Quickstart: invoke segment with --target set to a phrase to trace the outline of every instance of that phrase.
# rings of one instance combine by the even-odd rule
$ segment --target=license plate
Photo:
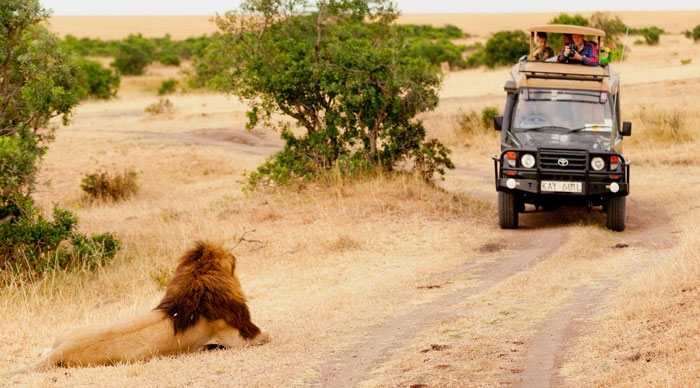
[[[559,192],[578,193],[582,192],[582,182],[573,182],[551,181],[541,181],[541,192]]]

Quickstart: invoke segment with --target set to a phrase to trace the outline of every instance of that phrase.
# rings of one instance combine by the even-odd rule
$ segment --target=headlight
[[[529,154],[524,154],[521,158],[521,165],[526,168],[530,168],[534,167],[535,163],[535,158],[533,155]]]
[[[591,161],[591,166],[595,171],[599,171],[603,169],[605,166],[605,164],[604,160],[600,157],[594,157]]]

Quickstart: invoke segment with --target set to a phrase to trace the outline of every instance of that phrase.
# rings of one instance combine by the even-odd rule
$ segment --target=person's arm
[[[563,63],[565,62],[566,58],[565,52],[566,50],[566,46],[562,49],[561,53],[558,55],[557,60],[558,62]]]
[[[582,58],[581,57],[581,61],[584,65],[593,66],[597,66],[599,61],[598,59],[597,52],[591,44],[585,43],[583,48],[580,53]]]

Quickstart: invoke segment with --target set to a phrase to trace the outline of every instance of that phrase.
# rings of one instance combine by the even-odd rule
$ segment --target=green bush
[[[563,24],[583,26],[589,26],[589,20],[579,14],[573,16],[563,13],[561,13],[550,21],[549,24]]]
[[[76,216],[69,211],[54,207],[53,220],[46,220],[38,211],[34,211],[26,217],[18,217],[11,221],[0,225],[0,269],[5,270],[10,270],[15,273],[22,274],[39,275],[50,269],[57,268],[66,268],[68,264],[67,258],[59,252],[59,246],[62,242],[70,239],[73,233],[73,229],[78,221]]]
[[[62,245],[76,235],[73,230],[78,220],[74,213],[54,207],[52,220],[45,218],[32,199],[31,195],[35,189],[38,164],[53,137],[53,130],[46,130],[52,117],[63,116],[64,125],[76,104],[88,94],[87,85],[80,80],[87,75],[71,52],[67,52],[58,39],[41,26],[49,18],[49,13],[35,0],[14,0],[0,4],[0,72],[2,79],[0,83],[0,169],[0,268],[3,280],[12,280],[5,277],[17,274],[31,278],[53,268],[66,268],[75,262]]]
[[[115,55],[115,60],[111,65],[117,69],[123,75],[139,75],[143,74],[145,68],[154,61],[155,47],[154,43],[150,40],[143,38],[140,34],[136,35],[131,34],[121,42]]]
[[[92,270],[113,258],[121,247],[121,243],[113,234],[109,233],[94,235],[90,238],[74,231],[78,218],[72,212],[54,207],[52,220],[47,220],[38,213],[33,220],[21,219],[16,222],[0,225],[0,269],[24,278],[34,279],[51,270],[70,270],[85,269]],[[67,245],[62,243],[67,241],[71,242]]]
[[[104,67],[98,62],[79,57],[75,59],[80,72],[79,78],[84,90],[85,96],[101,99],[109,99],[116,96],[120,83],[120,76],[112,70]]]
[[[658,28],[654,26],[650,27],[648,27],[642,30],[642,34],[645,40],[648,45],[657,45],[659,42],[660,38],[660,34],[663,33],[663,30]]]
[[[583,26],[589,26],[589,20],[582,16],[578,14],[573,16],[563,13],[561,13],[556,17],[551,20],[548,24],[563,24]],[[554,51],[557,55],[563,48],[563,39],[562,34],[549,34],[548,40],[548,44]]]
[[[163,81],[160,86],[158,90],[158,95],[162,95],[174,93],[176,90],[177,82],[178,81],[173,78],[169,78],[169,79]]]
[[[444,62],[448,62],[451,68],[462,68],[466,67],[466,63],[462,58],[462,48],[445,39],[434,41],[427,39],[416,39],[409,42],[409,49],[412,53],[415,56],[424,58],[434,65],[439,65]]]
[[[591,15],[589,27],[600,29],[606,32],[605,43],[607,45],[615,47],[620,45],[620,35],[627,33],[628,28],[622,21],[619,16],[604,12],[596,12]]]
[[[113,234],[109,233],[94,234],[90,237],[80,234],[73,234],[71,241],[72,251],[68,253],[72,260],[78,266],[83,266],[89,270],[93,270],[114,258],[116,254],[121,248],[121,242]]]
[[[137,173],[134,171],[125,171],[120,174],[110,174],[103,171],[87,174],[82,178],[80,186],[88,200],[101,200],[118,201],[127,199],[134,195],[138,192]]]
[[[482,110],[481,121],[482,125],[486,128],[488,128],[492,126],[494,117],[499,115],[499,112],[497,108],[493,107],[486,107]]]
[[[397,26],[397,31],[401,34],[408,38],[435,39],[454,39],[466,37],[469,35],[465,34],[457,27],[449,24],[444,27],[436,27],[429,25],[402,24]]]
[[[490,68],[501,65],[510,65],[518,62],[521,57],[529,53],[529,38],[523,31],[519,30],[513,31],[500,31],[496,33],[487,41],[482,53],[480,53],[482,63]]]
[[[700,25],[698,25],[691,31],[685,31],[684,33],[686,37],[690,39],[691,38],[696,42],[700,40]]]
[[[82,56],[90,56],[111,57],[115,56],[118,50],[119,41],[113,40],[104,41],[99,39],[83,38],[79,39],[71,35],[67,35],[61,42],[61,46],[67,50]]]
[[[158,55],[158,61],[162,64],[168,66],[180,66],[180,59],[177,53],[171,49],[161,51]]]

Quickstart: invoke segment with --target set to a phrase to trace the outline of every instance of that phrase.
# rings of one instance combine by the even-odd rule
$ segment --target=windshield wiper
[[[577,132],[587,128],[594,128],[590,126],[582,126],[584,127],[574,128],[570,129],[567,133]],[[602,125],[597,125],[597,127],[603,127],[610,128],[610,126]],[[603,131],[602,131],[600,132],[605,132]]]
[[[571,128],[558,126],[546,125],[548,126],[543,126],[527,128],[514,128],[515,130],[519,130],[524,132],[527,131],[534,131],[544,129],[559,129],[568,130]]]

